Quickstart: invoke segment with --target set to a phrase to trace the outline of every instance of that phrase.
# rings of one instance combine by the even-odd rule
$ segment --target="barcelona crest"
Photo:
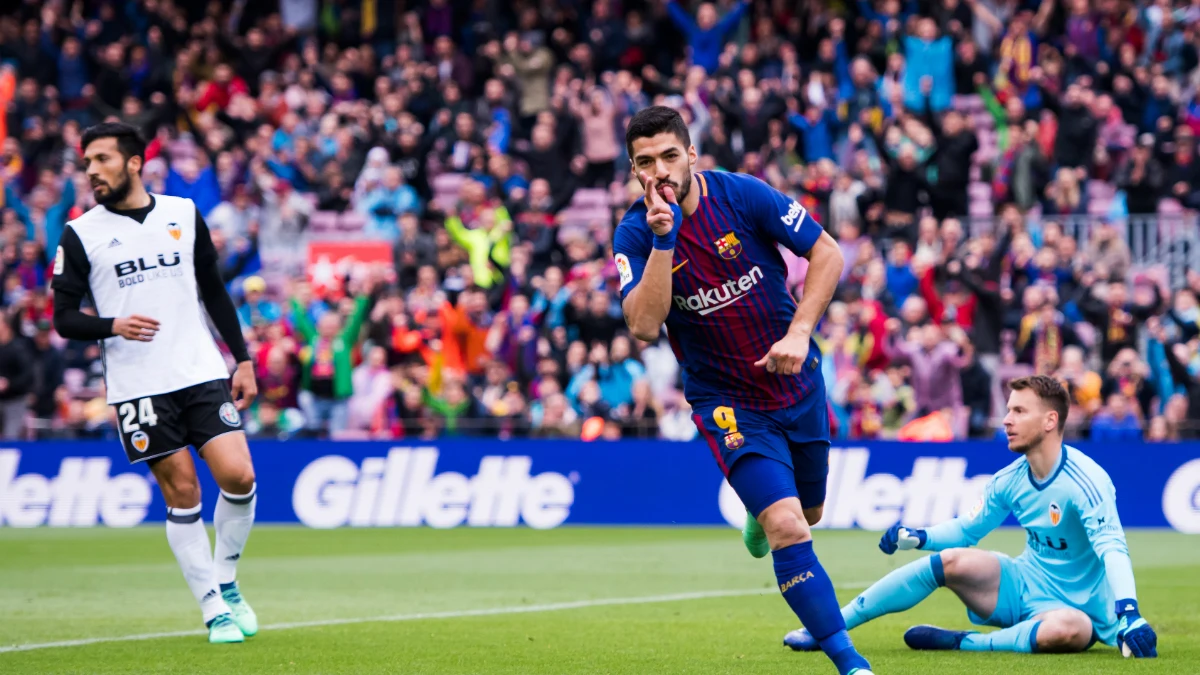
[[[742,251],[742,245],[735,232],[731,232],[714,242],[717,248],[718,253],[723,259],[732,260],[739,256]]]
[[[726,435],[724,441],[727,448],[731,450],[735,450],[743,446],[745,440],[743,435],[739,432],[734,432]]]

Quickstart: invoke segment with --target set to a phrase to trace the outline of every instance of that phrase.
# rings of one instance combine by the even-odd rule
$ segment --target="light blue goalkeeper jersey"
[[[1001,524],[1011,511],[1027,533],[1027,544],[1017,561],[1034,568],[1057,597],[1094,617],[1115,617],[1115,600],[1136,599],[1135,585],[1124,532],[1117,511],[1115,489],[1107,472],[1090,458],[1075,448],[1064,445],[1058,465],[1046,481],[1039,483],[1034,477],[1026,457],[1021,457],[994,475],[987,485],[982,499],[967,515],[927,529],[925,550],[937,550],[974,545]]]

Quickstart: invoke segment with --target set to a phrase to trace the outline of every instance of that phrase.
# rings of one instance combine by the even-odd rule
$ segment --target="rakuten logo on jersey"
[[[915,460],[910,474],[904,477],[883,473],[867,474],[869,451],[862,448],[831,449],[829,456],[828,492],[822,520],[814,527],[840,529],[857,527],[868,530],[883,530],[898,522],[912,528],[925,528],[968,513],[980,500],[991,474],[966,477],[967,459],[960,457],[923,457]],[[731,525],[741,528],[745,519],[745,509],[728,483],[723,483],[719,495],[719,505],[723,516]]]
[[[133,527],[145,521],[152,495],[149,480],[134,472],[110,476],[111,459],[104,457],[63,457],[57,476],[49,477],[33,473],[17,475],[21,454],[18,450],[0,450],[0,525],[25,528],[46,525],[57,527],[90,527],[101,523],[111,527]]]
[[[574,501],[574,485],[566,476],[552,471],[530,476],[532,461],[528,456],[489,456],[482,458],[477,474],[472,478],[456,472],[435,473],[439,452],[434,448],[393,448],[385,458],[365,458],[360,465],[345,457],[333,455],[314,460],[298,475],[293,492],[293,508],[300,522],[315,528],[428,525],[437,528],[449,528],[461,525],[513,527],[522,522],[532,528],[549,529],[564,523]]]
[[[696,294],[686,297],[678,295],[674,296],[675,306],[682,310],[695,311],[703,316],[730,305],[745,297],[753,287],[763,279],[763,272],[759,266],[755,266],[748,273],[737,279],[726,281],[720,286],[714,288],[702,289]]]
[[[1194,459],[1182,465],[1172,473],[1164,488],[1162,499],[1162,510],[1167,521],[1175,529],[1186,534],[1200,534],[1200,459]]]

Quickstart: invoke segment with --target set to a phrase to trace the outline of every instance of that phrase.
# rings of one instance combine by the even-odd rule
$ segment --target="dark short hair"
[[[691,145],[690,136],[687,126],[682,117],[675,109],[664,106],[652,106],[641,110],[632,117],[627,127],[626,136],[627,152],[632,162],[633,156],[632,142],[637,139],[652,137],[665,132],[674,133],[682,143],[685,149]]]
[[[1044,375],[1033,375],[1012,380],[1009,384],[1012,391],[1031,390],[1058,415],[1058,428],[1060,432],[1065,428],[1070,402],[1068,392],[1058,380],[1052,377]]]
[[[117,143],[118,150],[126,160],[136,156],[145,161],[146,142],[134,126],[120,122],[105,122],[87,128],[83,133],[81,139],[81,148],[85,153],[88,146],[94,141],[106,138],[114,138]]]

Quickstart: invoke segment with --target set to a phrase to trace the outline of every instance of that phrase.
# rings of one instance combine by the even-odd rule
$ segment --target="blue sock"
[[[967,651],[1006,651],[1022,653],[1037,653],[1036,638],[1041,621],[1030,619],[1007,628],[986,634],[975,633],[965,636],[960,645],[960,650]]]
[[[235,580],[234,582],[227,583],[219,583],[220,591],[223,592],[237,588],[237,584]]]
[[[913,561],[893,571],[865,590],[852,602],[842,609],[842,615],[848,630],[884,615],[908,610],[926,598],[938,588],[945,585],[944,573],[940,553]]]
[[[869,669],[869,664],[855,649],[847,633],[832,583],[815,555],[811,540],[773,551],[774,567],[782,595],[805,627],[843,675],[855,668]]]

